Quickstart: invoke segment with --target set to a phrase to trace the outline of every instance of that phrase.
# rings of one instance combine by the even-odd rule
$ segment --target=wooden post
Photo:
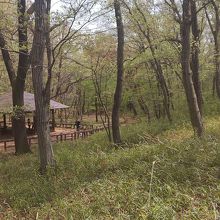
[[[36,133],[37,127],[37,123],[36,125],[37,122],[35,112],[33,115],[33,122],[32,129],[34,132],[35,133]]]
[[[56,122],[55,121],[55,113],[54,109],[51,109],[52,121],[52,131],[55,131]]]
[[[3,120],[4,124],[3,122],[3,127],[6,131],[7,127],[6,118],[6,114],[3,114]]]
[[[30,147],[31,145],[31,138],[29,138],[28,140],[29,142]]]
[[[6,140],[5,142],[4,140],[4,150],[7,151],[7,145],[6,147],[7,143]]]

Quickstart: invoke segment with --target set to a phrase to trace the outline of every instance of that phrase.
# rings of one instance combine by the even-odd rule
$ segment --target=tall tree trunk
[[[135,105],[133,101],[128,101],[127,106],[128,110],[134,113],[133,114],[134,117],[137,116],[137,111],[135,107]]]
[[[170,122],[172,121],[172,118],[170,110],[171,104],[170,97],[170,93],[168,88],[167,83],[164,76],[163,70],[160,59],[157,58],[156,52],[156,48],[153,43],[150,34],[150,28],[149,30],[147,19],[144,14],[140,6],[137,1],[134,1],[134,4],[141,17],[144,21],[146,25],[143,29],[143,27],[138,19],[136,18],[135,17],[130,7],[124,2],[125,5],[128,10],[130,15],[132,16],[136,23],[139,29],[143,35],[146,39],[149,45],[149,48],[151,52],[153,58],[153,62],[151,62],[151,64],[156,74],[157,79],[162,90],[163,100],[163,104],[165,111],[167,117]]]
[[[95,100],[95,110],[96,122],[98,122],[98,103],[97,99],[98,99],[96,95]]]
[[[220,97],[220,4],[218,1],[212,0],[210,2],[213,7],[215,16],[215,18],[214,25],[212,22],[209,14],[207,10],[207,8],[205,8],[206,17],[212,33],[214,39],[215,47],[215,75],[213,79],[213,96],[216,88],[216,92],[219,99]]]
[[[152,66],[155,71],[158,82],[160,87],[162,91],[163,99],[163,103],[165,110],[166,115],[169,121],[172,122],[172,117],[170,111],[171,104],[170,101],[170,93],[165,79],[162,67],[160,60],[157,59],[155,54],[155,50],[153,46],[149,36],[146,36],[148,40],[153,58],[154,62],[153,61]],[[159,86],[158,89],[159,91]]]
[[[83,95],[82,99],[83,97],[82,104],[82,115],[85,114],[86,98],[86,93],[84,89],[83,91]]]
[[[215,69],[216,67],[215,75],[216,91],[219,99],[220,97],[220,3],[215,3],[215,1],[213,0],[212,2],[215,12],[215,31],[213,33],[215,44]]]
[[[112,140],[112,138],[110,124],[110,119],[108,111],[104,101],[103,100],[101,93],[101,80],[98,80],[97,74],[96,71],[92,71],[92,77],[95,90],[96,94],[95,100],[96,110],[96,118],[98,121],[98,108],[100,113],[100,118],[102,122],[104,128],[108,137],[110,143]],[[104,113],[104,117],[106,118],[103,118],[102,114],[102,110]],[[105,121],[106,122],[107,120],[107,125],[106,125]]]
[[[19,107],[20,107],[19,111],[21,112],[20,117],[13,117],[13,122],[12,120],[13,125],[15,144],[16,153],[19,154],[30,152],[30,147],[28,143],[27,138],[25,122],[25,113],[23,108],[24,104],[24,91],[26,75],[29,68],[29,60],[27,36],[27,20],[25,17],[26,4],[26,0],[18,0],[18,28],[19,50],[19,57],[17,74],[16,81],[12,89],[12,93],[14,110],[16,112],[17,105]]]
[[[199,45],[200,31],[198,26],[197,9],[195,0],[191,0],[192,25],[192,33],[193,37],[192,50],[192,60],[191,62],[192,78],[196,94],[201,115],[202,115],[202,108],[203,100],[202,95],[201,84],[199,75]]]
[[[184,0],[183,3],[183,18],[181,30],[182,45],[181,60],[182,67],[183,81],[184,86],[188,104],[191,121],[192,125],[196,132],[199,137],[202,136],[203,132],[203,128],[202,119],[199,108],[197,97],[195,91],[191,73],[190,72],[190,58],[191,46],[190,37],[191,19],[191,15],[190,0]]]
[[[117,81],[116,88],[114,96],[114,101],[112,113],[112,129],[113,139],[114,143],[121,143],[121,138],[119,126],[120,109],[122,93],[123,77],[123,71],[124,51],[124,30],[121,11],[120,4],[119,0],[114,0],[114,4],[115,14],[117,26],[118,41],[117,56]]]
[[[148,122],[150,122],[151,118],[149,109],[144,100],[142,96],[141,95],[138,99],[138,102],[142,110],[147,116]]]
[[[14,115],[12,118],[12,122],[13,132],[15,143],[15,153],[17,154],[21,154],[30,152],[30,147],[28,143],[26,130],[25,119],[25,113],[23,108],[24,104],[24,90],[16,84],[15,88],[12,88],[12,92],[14,111]]]
[[[36,113],[37,127],[38,140],[40,160],[40,169],[41,173],[45,173],[48,165],[53,166],[55,162],[50,137],[49,119],[50,115],[49,107],[50,95],[51,65],[51,59],[50,42],[48,42],[49,28],[48,29],[49,15],[48,10],[46,7],[46,2],[43,0],[35,0],[35,27],[33,43],[31,59],[32,71],[32,76],[35,98]],[[47,43],[48,70],[48,79],[46,84],[44,87],[43,72],[45,44]],[[47,6],[51,4],[47,1]]]
[[[15,141],[15,154],[21,154],[30,152],[30,147],[27,140],[27,136],[25,122],[25,113],[23,108],[24,106],[24,91],[26,76],[29,66],[28,44],[27,39],[27,21],[25,13],[26,9],[26,0],[18,0],[17,6],[18,16],[18,29],[19,51],[19,58],[17,71],[17,75],[16,75],[10,55],[7,49],[7,45],[2,32],[0,30],[0,43],[3,59],[7,70],[11,85],[12,89],[12,95],[14,114],[12,121],[14,139]]]
[[[217,40],[215,44],[215,70],[216,68],[215,75],[215,86],[218,97],[219,99],[220,97],[220,31],[217,36],[216,35]],[[219,21],[219,25],[220,27],[220,23]]]

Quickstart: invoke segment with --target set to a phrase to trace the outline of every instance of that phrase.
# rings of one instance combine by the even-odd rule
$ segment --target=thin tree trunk
[[[216,86],[216,77],[214,75],[212,83],[212,96],[214,97],[215,96]]]
[[[197,9],[195,0],[191,0],[191,4],[192,22],[192,32],[193,36],[192,51],[192,58],[191,66],[192,74],[192,78],[196,94],[198,102],[198,104],[200,111],[201,116],[202,114],[202,109],[203,99],[202,95],[201,84],[199,74],[200,76],[199,67],[199,45],[200,31],[198,26]]]
[[[98,122],[98,108],[97,95],[95,98],[95,110],[96,122]]]
[[[216,71],[215,75],[216,91],[219,99],[220,97],[220,12],[219,3],[214,3],[216,2],[212,1],[214,9],[215,9],[215,19],[216,17],[215,26],[215,32],[213,33],[214,37],[215,45],[215,67]]]
[[[137,116],[137,111],[135,107],[135,105],[133,101],[128,101],[127,106],[127,107],[129,110],[129,111],[133,112],[133,115],[134,117]]]
[[[216,88],[216,92],[219,99],[220,97],[220,6],[219,2],[215,1],[216,0],[211,0],[211,4],[212,4],[214,10],[215,18],[214,25],[212,22],[209,13],[207,12],[207,8],[205,8],[206,17],[210,28],[214,39],[215,47],[215,75],[213,81],[214,84],[215,82],[215,86],[213,83],[213,96]]]
[[[83,95],[82,99],[83,97],[82,104],[82,115],[85,114],[86,98],[86,93],[84,89],[83,91]]]
[[[163,71],[160,60],[157,59],[155,53],[155,51],[153,47],[149,36],[146,36],[148,40],[148,42],[150,46],[151,52],[154,59],[154,62],[152,66],[154,69],[155,70],[157,79],[159,84],[162,91],[163,99],[163,104],[165,109],[166,115],[169,121],[172,122],[172,117],[170,111],[170,96],[168,87],[164,76]],[[159,88],[158,89],[159,91]]]
[[[132,11],[128,5],[124,1],[124,3],[126,7],[129,11],[129,13],[134,19],[139,29],[143,35],[146,39],[149,45],[149,48],[151,52],[153,59],[152,66],[156,74],[156,76],[162,90],[163,99],[163,103],[167,117],[170,122],[172,121],[172,117],[170,111],[170,94],[164,75],[163,70],[160,59],[158,59],[156,53],[156,49],[151,40],[149,27],[143,28],[139,20],[135,18]],[[140,15],[146,24],[147,24],[147,20],[144,14],[137,1],[134,1],[135,6]]]
[[[123,71],[124,51],[124,29],[122,20],[122,16],[121,12],[120,3],[118,0],[114,0],[115,15],[116,19],[117,27],[118,40],[117,57],[117,81],[116,88],[114,96],[114,101],[112,113],[112,128],[113,140],[115,144],[121,143],[121,138],[119,125],[120,109],[122,93],[123,77]]]
[[[190,58],[191,46],[190,37],[191,19],[190,0],[184,0],[183,3],[183,20],[181,29],[182,45],[181,62],[182,66],[183,82],[187,99],[191,121],[192,125],[196,132],[199,137],[202,136],[203,132],[203,128],[202,119],[199,108],[197,98],[195,91],[191,73],[190,72]]]
[[[100,118],[104,127],[105,130],[108,137],[110,143],[112,140],[112,138],[110,124],[110,118],[108,112],[107,107],[104,102],[101,95],[101,80],[98,80],[97,75],[97,74],[94,70],[92,75],[93,77],[93,81],[96,94],[95,102],[96,108],[96,119],[98,119],[98,107],[99,105],[100,114]],[[105,117],[103,120],[102,111],[101,113],[101,108],[102,106],[105,116]],[[107,122],[107,127],[106,124],[106,120]],[[99,100],[99,104],[98,106],[98,102]]]
[[[147,116],[148,122],[150,122],[151,121],[150,112],[148,107],[144,101],[143,97],[141,96],[142,97],[138,98],[138,102],[142,110]]]

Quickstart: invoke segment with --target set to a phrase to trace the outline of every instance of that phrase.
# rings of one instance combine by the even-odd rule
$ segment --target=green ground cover
[[[155,122],[151,124],[141,123],[122,127],[123,138],[126,142],[120,147],[116,148],[108,143],[104,133],[95,134],[87,139],[74,142],[59,143],[55,147],[55,153],[57,161],[57,169],[49,171],[46,176],[40,176],[38,172],[38,161],[37,152],[26,156],[0,155],[0,219],[7,219],[138,219],[162,219],[196,219],[205,220],[218,218],[220,209],[220,183],[219,179],[220,169],[220,118],[212,117],[205,119],[206,135],[201,141],[194,137],[189,124],[185,123],[171,125],[166,122]]]

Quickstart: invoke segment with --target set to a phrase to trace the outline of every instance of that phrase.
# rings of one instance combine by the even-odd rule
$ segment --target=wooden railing
[[[74,123],[56,123],[56,126],[54,127],[57,127],[60,128],[58,127],[63,128],[75,128],[75,127]],[[93,125],[85,125],[81,124],[81,126],[80,124],[81,128],[89,129],[93,129]]]
[[[68,132],[56,134],[51,134],[51,141],[54,142],[71,141],[73,141],[80,138],[85,138],[93,134],[101,131],[105,129],[102,127],[98,127],[93,129],[88,129],[71,132]],[[6,139],[4,140],[0,140],[0,151],[4,150],[3,151],[7,152],[7,150],[15,147],[14,140],[15,139]],[[36,135],[34,136],[28,137],[28,141],[30,145],[30,146],[38,143],[38,139]]]
[[[74,123],[62,123],[56,122],[56,123],[55,127],[62,128],[73,128],[74,130],[75,126]],[[93,125],[87,125],[81,124],[82,129],[83,128],[85,127],[87,129],[93,129]],[[3,127],[4,126],[4,122],[2,121],[0,121],[0,127]],[[6,124],[11,127],[12,126],[12,122],[8,122],[8,120]],[[33,126],[33,122],[30,122],[30,125]],[[29,123],[25,122],[26,126],[28,126],[28,124]],[[52,122],[49,123],[52,124]]]

